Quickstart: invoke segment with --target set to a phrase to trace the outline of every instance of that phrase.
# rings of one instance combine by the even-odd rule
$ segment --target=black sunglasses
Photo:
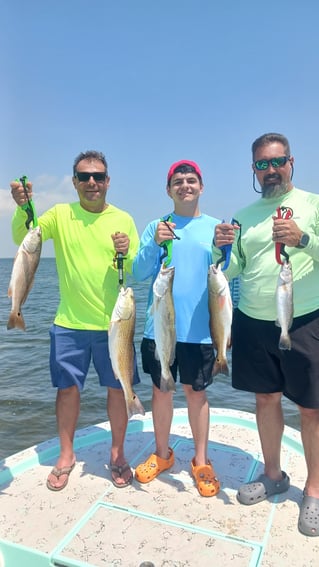
[[[256,169],[260,171],[264,171],[268,169],[269,165],[271,164],[273,168],[277,168],[282,167],[289,161],[290,157],[284,156],[281,157],[273,158],[269,160],[264,159],[255,161],[254,164]]]
[[[106,179],[106,172],[80,172],[76,171],[74,175],[78,178],[79,182],[87,182],[89,181],[92,176],[94,180],[94,181],[98,183],[99,182],[104,182]]]

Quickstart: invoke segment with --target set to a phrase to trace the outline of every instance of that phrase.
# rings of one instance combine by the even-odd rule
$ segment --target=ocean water
[[[11,306],[11,299],[7,298],[7,293],[13,261],[9,259],[0,259],[0,451],[0,460],[16,452],[56,436],[55,407],[55,390],[51,385],[49,369],[49,328],[53,320],[58,301],[58,283],[54,258],[41,258],[36,275],[34,286],[23,308],[23,312],[27,328],[25,332],[17,330],[7,330],[6,326]],[[105,397],[105,389],[100,387],[92,365],[81,400],[81,412],[78,424],[78,429],[107,420]],[[231,386],[230,378],[219,375],[207,391],[210,406],[237,409],[254,413],[255,407],[254,396],[248,393],[235,391]],[[140,344],[142,337],[149,282],[133,284],[136,302],[137,316],[135,340],[141,384],[137,386],[136,391],[146,410],[151,410],[151,380],[141,369]],[[299,429],[299,415],[295,405],[284,399],[285,424]],[[185,401],[182,389],[179,384],[174,399],[175,407],[185,407]]]

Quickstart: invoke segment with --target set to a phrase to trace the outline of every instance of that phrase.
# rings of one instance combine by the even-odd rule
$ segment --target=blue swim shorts
[[[113,388],[120,389],[121,387],[120,381],[116,379],[112,369],[108,346],[108,335],[107,331],[102,331],[78,330],[66,328],[53,324],[50,329],[50,364],[51,378],[53,386],[58,388],[63,389],[76,385],[82,392],[88,372],[91,361],[92,361],[99,378],[100,385]],[[133,385],[140,382],[135,355]]]

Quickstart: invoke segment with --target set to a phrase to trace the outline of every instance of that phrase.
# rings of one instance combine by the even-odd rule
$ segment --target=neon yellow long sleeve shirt
[[[113,262],[115,252],[111,235],[118,231],[127,234],[130,240],[129,250],[124,263],[125,272],[131,272],[133,259],[138,250],[139,239],[135,223],[130,215],[110,204],[102,213],[91,213],[82,208],[79,202],[69,204],[58,204],[39,217],[38,222],[41,228],[43,241],[53,238],[59,283],[60,299],[54,323],[67,328],[89,330],[108,330],[110,319],[118,294],[118,272]],[[26,233],[25,223],[26,213],[18,206],[12,220],[12,227],[13,239],[19,245]]]

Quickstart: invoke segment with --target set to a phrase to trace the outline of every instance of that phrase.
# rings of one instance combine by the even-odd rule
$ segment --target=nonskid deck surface
[[[318,564],[319,538],[306,538],[297,531],[297,522],[306,473],[299,431],[286,427],[283,441],[282,467],[291,476],[291,487],[287,493],[274,497],[255,506],[244,506],[237,503],[236,492],[240,484],[256,477],[263,468],[254,415],[243,412],[212,408],[209,438],[209,456],[223,487],[217,497],[205,498],[200,496],[189,473],[194,450],[186,409],[175,410],[170,441],[175,453],[175,465],[149,484],[139,484],[135,479],[130,487],[117,490],[111,482],[108,466],[111,438],[108,422],[77,431],[75,444],[78,463],[70,476],[68,487],[60,492],[51,492],[46,487],[46,478],[57,458],[59,450],[58,439],[53,439],[8,458],[0,464],[0,567],[66,567],[109,566],[138,567],[144,562],[150,561],[157,567],[212,567],[222,567],[231,562],[232,567],[308,566]],[[151,413],[144,416],[136,416],[129,421],[126,445],[126,456],[133,468],[155,450]]]

